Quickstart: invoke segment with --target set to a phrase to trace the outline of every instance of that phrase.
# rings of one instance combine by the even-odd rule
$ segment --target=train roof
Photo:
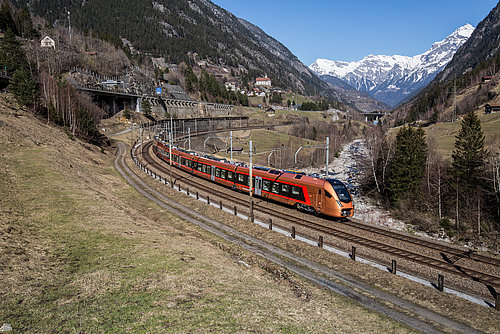
[[[336,179],[326,179],[313,174],[314,175],[308,175],[303,172],[296,171],[290,170],[284,170],[274,169],[269,167],[259,166],[253,166],[253,169],[267,173],[273,175],[275,178],[278,177],[285,180],[287,179],[294,182],[300,181],[308,183],[315,183],[319,185],[327,181],[333,184],[343,184],[342,182]],[[224,158],[219,158],[209,154],[202,154],[198,155],[195,151],[183,149],[178,147],[173,147],[178,151],[193,155],[196,155],[203,158],[238,167],[248,168],[248,164],[237,162],[231,162]],[[160,140],[163,144],[167,145],[164,141]]]

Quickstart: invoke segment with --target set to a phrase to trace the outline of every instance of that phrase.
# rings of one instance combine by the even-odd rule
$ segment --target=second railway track
[[[256,213],[264,217],[271,217],[275,221],[284,222],[284,228],[296,225],[308,230],[305,234],[321,233],[330,238],[334,238],[392,256],[417,265],[431,268],[436,271],[467,279],[483,285],[484,290],[478,293],[490,299],[500,292],[500,260],[498,259],[448,245],[385,229],[352,221],[332,221],[319,217],[303,214],[287,208],[270,204],[260,201],[253,207]],[[231,190],[183,171],[174,168],[172,170],[177,188],[182,181],[185,189],[190,189],[193,193],[197,189],[214,199],[221,198],[243,208],[248,206],[248,196]],[[167,180],[170,172],[168,166],[151,153],[151,141],[142,146],[138,156],[142,157],[148,167]],[[417,275],[419,271],[414,268],[404,268]],[[474,289],[466,288],[465,290],[477,293]],[[363,254],[364,257],[370,258],[370,254]]]

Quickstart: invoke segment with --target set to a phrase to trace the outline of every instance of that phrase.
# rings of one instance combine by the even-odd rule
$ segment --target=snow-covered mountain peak
[[[351,62],[337,61],[325,59],[318,59],[308,67],[319,76],[326,76],[335,77],[344,81],[358,90],[367,92],[373,97],[392,106],[399,104],[409,95],[424,87],[446,66],[460,46],[465,43],[474,30],[473,26],[467,23],[457,29],[443,40],[433,43],[430,49],[423,53],[412,57],[397,55],[375,55],[371,54],[358,61]]]
[[[452,35],[456,34],[461,36],[464,37],[469,38],[472,34],[475,29],[471,24],[468,23],[464,25],[456,30],[455,31]]]

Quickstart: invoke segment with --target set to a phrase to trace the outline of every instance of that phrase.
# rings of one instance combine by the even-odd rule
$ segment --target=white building
[[[260,78],[256,78],[255,86],[266,86],[271,87],[271,79],[266,77],[258,77]]]
[[[226,85],[225,86],[227,90],[234,91],[236,92],[237,90],[236,83],[232,82],[228,82],[224,84]]]
[[[41,47],[50,47],[55,49],[55,41],[51,38],[48,35],[41,40]]]

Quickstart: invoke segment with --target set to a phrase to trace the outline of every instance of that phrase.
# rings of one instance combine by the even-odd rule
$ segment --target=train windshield
[[[331,185],[336,193],[338,197],[341,202],[348,203],[352,201],[352,199],[346,187],[343,183],[338,180],[332,179],[328,179],[330,180],[327,180]]]

